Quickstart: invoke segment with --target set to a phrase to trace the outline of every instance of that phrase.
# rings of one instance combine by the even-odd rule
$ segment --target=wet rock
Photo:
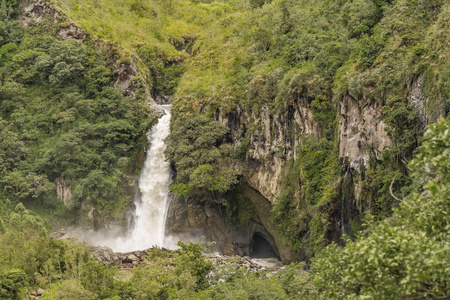
[[[159,105],[165,105],[170,104],[170,103],[173,98],[173,96],[165,95],[157,95],[155,98],[155,102]]]

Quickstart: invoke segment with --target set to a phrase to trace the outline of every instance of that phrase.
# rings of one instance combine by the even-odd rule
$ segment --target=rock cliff
[[[188,204],[174,198],[170,205],[167,223],[168,233],[189,236],[204,234],[208,239],[217,241],[217,249],[227,254],[252,255],[251,247],[255,234],[261,234],[273,248],[278,256],[285,262],[308,258],[308,254],[294,251],[283,236],[282,230],[275,220],[271,211],[282,191],[284,182],[292,166],[299,157],[299,147],[304,143],[305,137],[321,137],[322,133],[319,125],[314,119],[308,98],[300,98],[280,112],[274,113],[266,107],[256,110],[247,111],[237,106],[232,112],[222,114],[220,110],[216,111],[215,119],[229,128],[229,142],[236,148],[246,143],[247,150],[240,173],[244,197],[252,206],[248,222],[241,227],[236,222],[230,221],[230,213],[221,205],[192,200]],[[339,242],[343,234],[352,235],[351,223],[360,220],[360,213],[355,204],[361,200],[361,183],[369,166],[369,160],[382,161],[382,153],[391,143],[383,117],[382,101],[368,99],[358,99],[347,93],[338,101],[336,140],[342,172],[336,182],[338,193],[335,198],[335,203],[328,208],[328,227],[326,235],[330,241]],[[424,105],[425,100],[420,85],[421,79],[417,78],[411,86],[408,99],[419,111],[422,128],[429,123]],[[299,193],[303,187],[300,179],[300,184],[293,193]],[[235,198],[235,195],[225,195],[224,198]],[[308,235],[308,229],[301,234]]]

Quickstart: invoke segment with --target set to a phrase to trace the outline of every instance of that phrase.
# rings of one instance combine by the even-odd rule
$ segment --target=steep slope
[[[249,254],[253,234],[260,232],[277,248],[294,250],[297,254],[283,254],[282,259],[289,260],[294,256],[311,257],[332,241],[338,242],[342,234],[352,234],[358,230],[361,218],[367,213],[383,218],[390,215],[392,208],[398,205],[389,190],[398,195],[407,194],[410,181],[406,165],[420,142],[424,126],[448,115],[449,49],[448,23],[449,5],[446,1],[279,1],[229,16],[198,39],[194,47],[195,55],[181,81],[175,97],[173,131],[186,133],[193,129],[198,134],[186,142],[169,138],[169,155],[180,175],[189,169],[188,176],[178,176],[174,191],[187,202],[187,226],[209,228],[218,215],[236,225],[243,220],[242,231],[229,240],[238,242],[225,246]],[[202,126],[185,121],[195,119],[198,114],[207,115],[212,122],[207,128],[225,126],[229,132],[214,136]],[[224,225],[207,231],[212,239],[223,234],[218,232],[232,232]],[[195,209],[196,205],[216,206],[217,213],[205,212]],[[198,156],[200,152],[213,150],[215,155]],[[257,211],[267,203],[271,213]],[[269,224],[275,220],[275,228]]]
[[[23,1],[21,19],[29,36],[41,33],[82,41],[89,58],[79,65],[76,56],[85,50],[75,50],[72,72],[79,72],[85,81],[75,82],[61,78],[64,87],[51,87],[65,73],[53,69],[60,62],[22,61],[34,71],[44,68],[40,75],[21,76],[24,69],[11,63],[19,61],[11,44],[4,44],[5,82],[18,82],[28,88],[44,85],[50,93],[70,94],[65,90],[70,85],[89,104],[89,100],[105,97],[103,89],[111,85],[123,91],[134,105],[153,102],[153,98],[165,102],[174,93],[172,132],[168,139],[168,154],[176,173],[172,206],[169,211],[169,232],[189,236],[202,232],[210,239],[218,241],[218,248],[227,253],[251,254],[256,236],[263,237],[283,260],[308,259],[332,241],[339,242],[342,235],[358,232],[363,215],[370,214],[381,219],[387,217],[398,204],[392,195],[406,195],[411,181],[407,164],[420,142],[424,127],[447,115],[450,77],[448,24],[449,4],[442,0],[305,1],[258,1],[178,1],[136,0],[121,4],[111,0],[89,1],[56,0],[49,4],[43,1]],[[98,172],[109,172],[102,162],[119,160],[121,168],[113,167],[112,187],[132,189],[117,182],[126,170],[135,170],[137,158],[142,156],[142,130],[147,127],[139,116],[132,135],[123,127],[132,115],[128,108],[114,117],[119,130],[110,137],[118,141],[101,147],[97,138],[88,147],[98,147],[98,164],[87,169]],[[45,175],[50,199],[54,185],[61,200],[100,199],[116,208],[122,201],[108,196],[82,191],[91,182],[74,166],[65,165],[56,170],[52,164],[44,174],[40,163],[34,167],[9,166],[8,170],[23,179],[29,174]],[[53,115],[58,134],[46,133],[46,138],[70,133],[89,116],[80,112],[78,103],[73,107],[64,100],[61,108]],[[89,107],[85,110],[94,113],[89,124],[106,123],[104,111]],[[19,42],[23,38],[10,32],[6,38],[32,52],[37,46]],[[28,182],[20,199],[34,203],[31,192],[31,177],[18,182]],[[16,111],[5,100],[4,119],[9,125]],[[29,160],[34,163],[51,146],[43,146]],[[36,55],[51,54],[52,48],[44,43]],[[67,41],[60,47],[76,47],[80,44]],[[109,146],[114,156],[100,156]],[[63,161],[77,161],[77,166],[83,165],[71,156]],[[99,206],[98,213],[111,214]],[[17,141],[29,143],[24,136]],[[93,81],[99,86],[90,90]]]
[[[145,104],[153,101],[145,91],[138,91],[146,82],[135,73],[131,72],[133,66],[121,64],[116,48],[107,43],[93,40],[80,28],[76,26],[54,7],[42,1],[21,2],[15,10],[6,6],[3,0],[0,12],[2,29],[0,43],[0,133],[1,202],[22,202],[44,216],[95,228],[109,220],[122,219],[129,204],[128,200],[134,191],[132,184],[133,178],[142,165],[143,149],[146,143],[145,132],[151,126],[153,115]]]

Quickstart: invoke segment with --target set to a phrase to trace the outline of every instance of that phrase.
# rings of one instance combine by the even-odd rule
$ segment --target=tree
[[[222,143],[228,131],[228,129],[217,121],[209,120],[206,116],[198,115],[194,117],[185,119],[182,124],[170,134],[166,141],[167,147],[166,154],[169,159],[174,162],[177,170],[177,181],[173,188],[179,196],[188,196],[196,194],[205,195],[217,193],[223,193],[229,190],[237,181],[236,171],[230,165],[231,146]]]
[[[345,248],[332,245],[327,248],[323,256],[314,262],[313,268],[318,286],[324,290],[328,297],[342,299],[360,299],[364,298],[385,299],[444,299],[450,296],[450,224],[447,214],[450,208],[450,119],[446,118],[429,127],[425,135],[426,141],[420,148],[421,152],[411,163],[410,167],[415,169],[416,190],[402,201],[394,213],[393,217],[371,226],[368,231],[352,243],[349,239]],[[429,181],[422,186],[424,179]]]
[[[18,269],[12,269],[2,274],[0,272],[0,295],[2,299],[8,299],[17,300],[22,299],[24,293],[24,289],[26,281],[26,274],[22,270]]]

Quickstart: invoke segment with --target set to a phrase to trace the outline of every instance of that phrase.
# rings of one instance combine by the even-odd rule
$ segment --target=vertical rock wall
[[[252,236],[256,233],[261,234],[271,245],[279,257],[285,262],[308,258],[305,253],[291,251],[271,212],[273,205],[281,193],[283,182],[293,162],[298,156],[298,146],[302,144],[304,135],[321,137],[320,126],[313,120],[313,113],[306,98],[299,98],[280,113],[274,113],[264,106],[259,110],[247,111],[237,107],[231,112],[224,115],[216,110],[215,118],[230,129],[228,141],[236,147],[246,146],[245,167],[241,172],[245,199],[251,202],[253,209],[249,223],[240,228],[235,224],[231,224],[224,207],[193,201],[187,205],[173,200],[168,220],[171,232],[180,234],[190,228],[206,234],[207,238],[218,241],[218,250],[228,254],[232,253],[249,255]],[[382,151],[391,144],[383,118],[382,100],[358,99],[348,94],[341,98],[338,104],[338,119],[337,138],[342,174],[338,181],[340,192],[330,210],[330,222],[335,223],[328,225],[327,238],[337,242],[342,234],[352,235],[351,221],[359,218],[355,203],[360,196],[361,182],[364,178],[364,171],[368,168],[370,159],[382,160]],[[424,128],[429,122],[425,106],[426,100],[421,90],[421,78],[413,82],[408,98],[409,103],[414,105],[420,112],[420,118]],[[298,188],[302,188],[300,182]]]

